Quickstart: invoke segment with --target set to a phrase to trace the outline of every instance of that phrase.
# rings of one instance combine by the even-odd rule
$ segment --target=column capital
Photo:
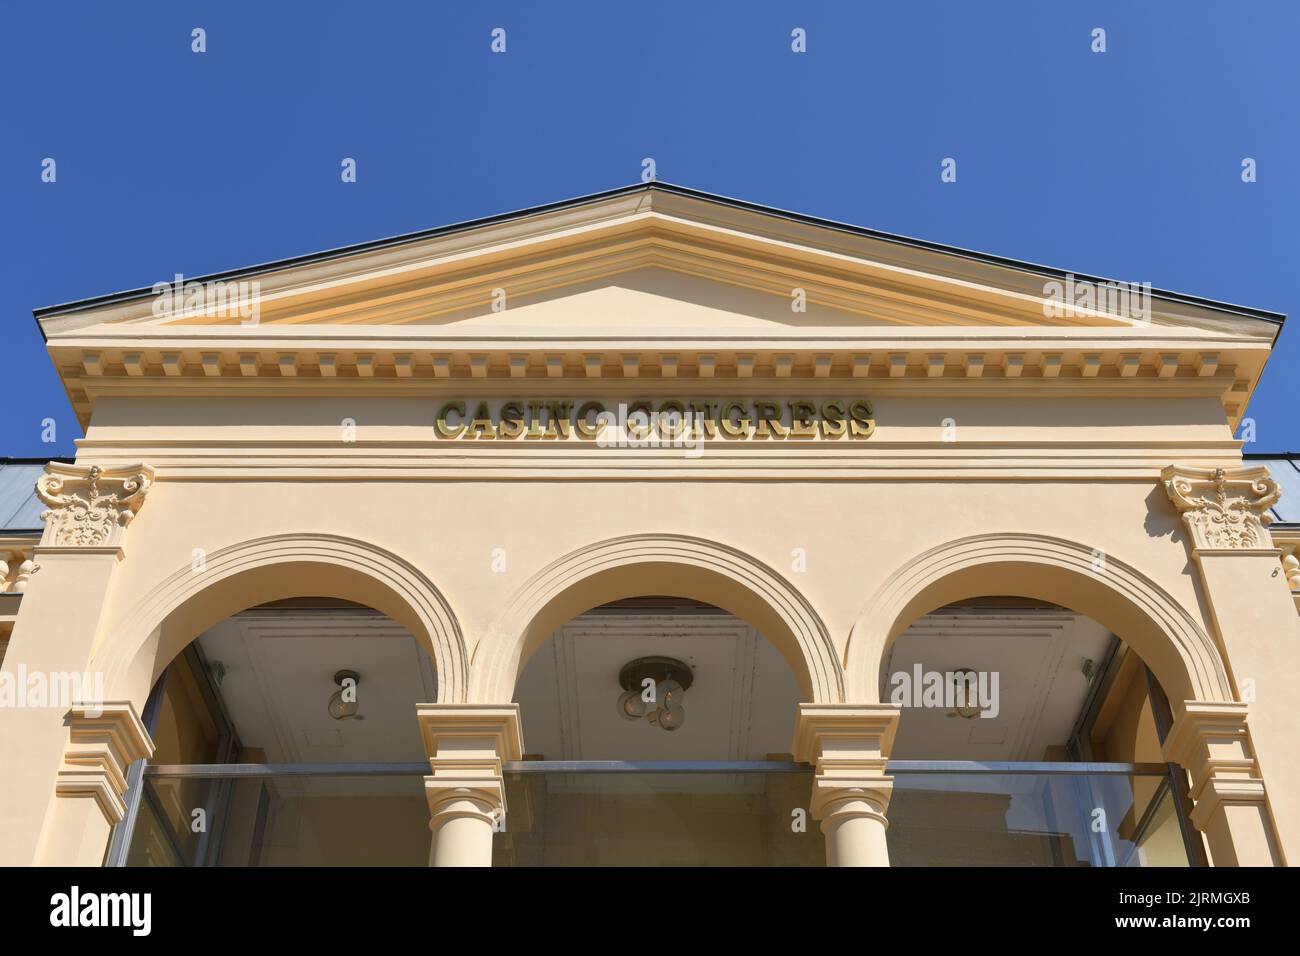
[[[1274,545],[1267,527],[1272,520],[1267,510],[1280,498],[1280,489],[1265,466],[1234,468],[1197,468],[1172,465],[1163,469],[1161,476],[1166,492],[1180,513],[1191,535],[1194,553],[1211,552],[1272,552]]]
[[[844,814],[878,816],[882,822],[892,791],[893,779],[886,775],[886,767],[900,718],[899,709],[891,704],[801,704],[798,711],[793,748],[795,760],[814,764],[815,773],[810,811],[814,819],[827,819]]]
[[[49,508],[40,515],[46,526],[40,543],[43,551],[57,548],[98,549],[119,549],[124,530],[141,507],[154,478],[154,469],[146,464],[113,467],[89,466],[51,462],[36,483],[36,494]]]
[[[75,704],[65,718],[69,731],[69,740],[56,781],[56,793],[60,796],[94,798],[110,824],[115,824],[123,818],[126,808],[122,798],[127,788],[126,771],[132,762],[153,755],[154,744],[131,703],[127,701]]]
[[[1208,702],[1188,701],[1176,716],[1163,746],[1165,759],[1183,766],[1191,776],[1191,796],[1195,805],[1190,819],[1197,829],[1205,830],[1210,818],[1225,805],[1264,805],[1266,801],[1265,787],[1255,755],[1247,721],[1247,704],[1237,702]]]
[[[439,817],[471,815],[495,820],[495,815],[506,808],[502,763],[522,758],[523,746],[518,704],[422,704],[417,706],[417,716],[433,774],[425,778],[425,790],[435,828]]]

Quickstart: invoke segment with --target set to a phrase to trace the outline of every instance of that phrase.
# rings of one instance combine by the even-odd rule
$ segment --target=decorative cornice
[[[883,820],[892,791],[893,780],[885,771],[900,718],[898,707],[878,704],[800,704],[792,749],[796,761],[815,764],[815,773],[810,811],[815,819],[828,820],[838,814],[869,815]]]
[[[425,790],[433,824],[449,816],[472,816],[494,822],[506,809],[502,762],[521,759],[523,751],[518,705],[420,704],[417,708],[417,717],[433,773],[425,779]]]
[[[1213,468],[1193,468],[1171,465],[1163,470],[1161,477],[1170,499],[1181,513],[1192,537],[1193,549],[1198,552],[1229,551],[1266,551],[1274,547],[1267,526],[1272,519],[1267,510],[1280,499],[1280,489],[1264,466],[1235,469]]]
[[[1237,702],[1206,702],[1188,701],[1184,711],[1177,716],[1163,747],[1165,758],[1183,766],[1191,776],[1191,796],[1195,804],[1190,820],[1199,829],[1204,830],[1212,816],[1224,805],[1262,804],[1266,802],[1265,786],[1255,756],[1247,722],[1247,704]]]
[[[69,742],[57,777],[56,792],[61,796],[94,798],[108,821],[114,825],[123,818],[126,809],[122,798],[127,788],[126,770],[134,761],[152,756],[154,744],[130,701],[116,701],[73,705],[66,719],[69,730]]]
[[[50,508],[41,515],[46,527],[41,542],[42,547],[114,548],[120,544],[123,532],[140,508],[154,478],[154,469],[146,464],[113,467],[89,466],[52,462],[46,466],[46,473],[36,481],[36,494]]]

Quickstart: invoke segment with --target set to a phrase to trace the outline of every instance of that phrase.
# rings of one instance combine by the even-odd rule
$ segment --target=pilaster
[[[432,772],[425,780],[425,791],[430,811],[433,836],[430,859],[432,866],[491,866],[492,832],[504,827],[507,809],[502,763],[522,758],[523,747],[518,704],[501,705],[422,704],[416,710]]]
[[[821,821],[827,844],[827,861],[829,866],[889,866],[885,834],[888,824],[886,814],[894,782],[885,771],[900,717],[898,709],[890,705],[800,704],[792,750],[797,761],[813,763],[815,770],[810,807],[812,817]]]
[[[78,748],[84,751],[92,726],[76,723],[89,718],[90,709],[77,714],[76,707],[102,709],[103,674],[87,671],[117,567],[124,555],[125,531],[142,506],[154,475],[149,465],[107,468],[51,463],[36,484],[36,493],[48,508],[42,515],[45,526],[23,581],[22,602],[2,664],[10,683],[43,687],[46,693],[28,698],[21,706],[0,709],[0,765],[25,768],[0,789],[0,864],[99,862],[104,846],[90,847],[96,839],[106,842],[115,800],[111,753],[129,754],[129,748],[115,751],[111,735],[98,769],[90,771],[86,752],[68,764],[68,726],[76,730]],[[53,820],[70,812],[73,804],[80,812],[93,808],[64,838],[52,836]],[[63,799],[77,789],[99,795],[92,801]],[[71,708],[73,724],[64,725]]]
[[[111,828],[123,819],[126,808],[122,798],[127,788],[126,770],[137,760],[153,755],[153,743],[130,701],[78,703],[66,715],[67,743],[55,785],[56,798],[47,821],[37,861],[44,865],[101,865]]]
[[[1284,866],[1284,859],[1276,842],[1265,789],[1247,723],[1247,704],[1190,701],[1176,717],[1163,747],[1166,759],[1184,766],[1191,778],[1190,795],[1195,804],[1190,821],[1206,835],[1214,865]]]
[[[1300,856],[1300,737],[1295,732],[1294,688],[1300,683],[1300,655],[1295,654],[1300,637],[1300,622],[1281,561],[1281,552],[1269,534],[1270,510],[1282,493],[1264,466],[1233,469],[1172,466],[1162,471],[1163,485],[1186,526],[1191,557],[1200,581],[1211,624],[1236,690],[1236,700],[1249,706],[1251,759],[1256,761],[1256,777],[1268,782],[1265,817],[1283,857]],[[1204,795],[1212,802],[1225,784],[1218,773]],[[1228,852],[1220,846],[1220,859]]]

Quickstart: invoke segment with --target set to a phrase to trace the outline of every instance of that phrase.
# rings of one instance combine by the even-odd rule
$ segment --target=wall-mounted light
[[[356,689],[359,682],[359,675],[353,670],[340,670],[334,676],[334,682],[340,687],[330,698],[328,704],[329,715],[336,720],[342,720],[356,717],[359,706]]]
[[[638,720],[644,717],[652,724],[668,731],[678,730],[685,723],[684,694],[693,682],[693,674],[689,666],[675,659],[663,657],[646,657],[631,661],[622,668],[619,675],[619,685],[625,689],[618,699],[618,713],[626,720]]]

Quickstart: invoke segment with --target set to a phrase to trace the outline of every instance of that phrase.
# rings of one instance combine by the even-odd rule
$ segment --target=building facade
[[[84,432],[74,461],[10,462],[0,471],[8,528],[1,540],[4,707],[0,707],[0,851],[6,864],[273,865],[277,863],[907,865],[1283,865],[1300,854],[1299,569],[1283,491],[1300,485],[1292,460],[1244,457],[1235,432],[1282,324],[1272,313],[1090,279],[653,184],[252,269],[41,310],[36,315]]]

